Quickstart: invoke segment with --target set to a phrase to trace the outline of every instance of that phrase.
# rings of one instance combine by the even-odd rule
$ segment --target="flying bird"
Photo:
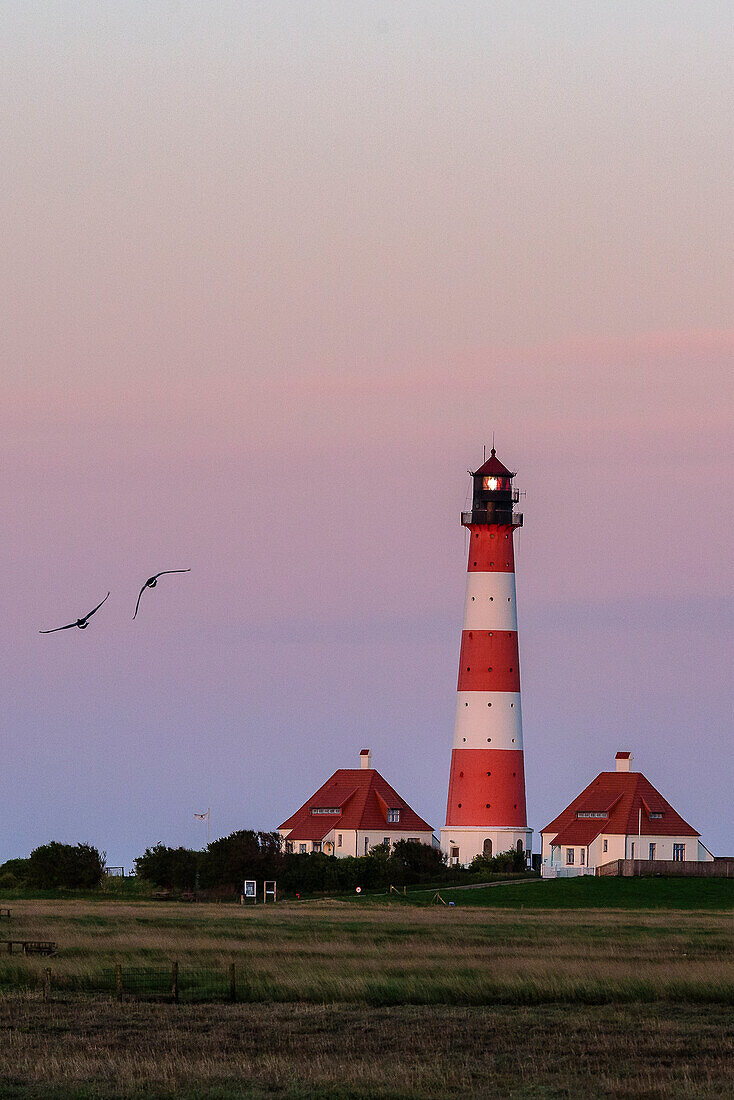
[[[191,569],[179,569],[175,570],[168,570],[162,571],[148,579],[142,587],[138,596],[136,607],[133,619],[135,619],[137,615],[142,595],[146,588],[154,588],[157,584],[158,578],[163,575],[188,572]]]
[[[80,629],[85,629],[88,625],[89,620],[99,609],[111,593],[109,591],[102,601],[91,611],[83,617],[78,619],[74,622],[58,628],[54,628],[50,630],[41,630],[40,633],[49,633],[72,628],[77,627]]]

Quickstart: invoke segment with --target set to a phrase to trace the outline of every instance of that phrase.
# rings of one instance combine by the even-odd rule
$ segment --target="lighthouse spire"
[[[513,510],[519,495],[512,483],[515,476],[496,456],[494,437],[490,456],[473,475],[472,511],[462,513],[461,522],[470,532],[466,595],[460,655],[456,713],[445,827],[441,831],[441,846],[452,864],[468,864],[478,854],[491,856],[510,849],[530,852],[532,832],[527,826],[525,794],[513,534],[523,524],[523,516]]]

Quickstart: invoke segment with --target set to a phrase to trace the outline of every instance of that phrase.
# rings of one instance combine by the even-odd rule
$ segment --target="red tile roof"
[[[640,772],[601,772],[568,807],[541,831],[557,833],[551,845],[587,845],[599,835],[655,835],[660,836],[681,835],[696,836],[700,835],[683,819]],[[606,817],[578,817],[579,813],[603,813]],[[650,813],[661,813],[663,817],[650,819]]]
[[[289,840],[321,840],[332,828],[365,830],[388,829],[392,832],[432,832],[432,827],[419,817],[376,769],[338,769],[297,812],[278,827],[283,830],[290,829]],[[387,823],[387,809],[400,809],[400,821]],[[339,808],[340,814],[312,814],[312,809]]]

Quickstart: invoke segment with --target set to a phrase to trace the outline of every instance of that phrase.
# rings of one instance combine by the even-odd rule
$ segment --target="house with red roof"
[[[363,749],[360,754],[360,769],[339,769],[290,817],[279,826],[287,850],[299,853],[322,852],[337,856],[361,856],[367,854],[371,847],[385,843],[393,845],[400,840],[413,840],[430,845],[434,845],[433,828],[418,816],[371,764],[371,750]]]
[[[687,861],[711,861],[714,857],[702,843],[698,832],[684,820],[641,773],[630,771],[631,752],[617,752],[615,772],[601,772],[542,832],[542,877],[552,877],[594,874],[597,867],[614,860]]]

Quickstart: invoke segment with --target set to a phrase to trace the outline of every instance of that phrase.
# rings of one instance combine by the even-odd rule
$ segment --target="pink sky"
[[[192,813],[211,804],[214,832],[278,825],[332,771],[370,745],[376,766],[437,829],[444,820],[464,582],[464,535],[458,521],[472,467],[495,431],[498,452],[527,492],[517,560],[529,823],[540,828],[623,747],[716,851],[731,849],[732,482],[734,223],[729,62],[734,33],[720,4],[628,5],[400,4],[141,4],[2,5],[0,104],[4,134],[0,440],[4,643],[0,646],[7,762],[0,783],[6,823],[0,858],[23,854],[48,839],[89,840],[126,864],[149,843],[200,844]],[[158,588],[133,625],[136,590],[151,571],[188,566],[193,573]],[[89,610],[110,587],[113,596],[87,632],[35,633]]]

